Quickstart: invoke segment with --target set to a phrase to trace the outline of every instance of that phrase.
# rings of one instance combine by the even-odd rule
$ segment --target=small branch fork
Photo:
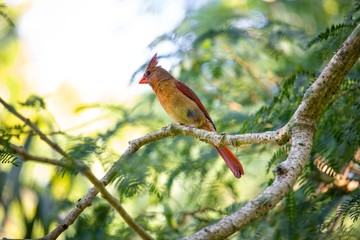
[[[143,239],[152,239],[126,212],[122,207],[119,201],[110,194],[105,187],[115,178],[120,166],[120,162],[125,160],[145,145],[164,138],[180,135],[192,136],[202,141],[219,146],[238,146],[246,144],[275,143],[282,145],[292,140],[290,152],[286,160],[279,164],[276,170],[274,182],[259,195],[237,211],[214,224],[206,227],[193,235],[183,238],[187,240],[198,239],[223,239],[229,236],[270,210],[274,206],[291,190],[305,164],[309,160],[312,143],[317,121],[324,107],[329,103],[330,99],[338,89],[343,79],[360,56],[360,24],[347,39],[338,50],[318,78],[306,92],[300,105],[288,123],[283,127],[275,131],[259,133],[232,135],[220,134],[190,127],[171,124],[159,130],[137,139],[130,141],[128,147],[120,159],[116,161],[108,172],[99,181],[82,162],[73,160],[70,156],[44,134],[29,120],[24,117],[2,99],[0,97],[0,103],[12,113],[33,129],[43,141],[65,158],[68,162],[31,155],[21,147],[10,145],[14,152],[20,155],[26,160],[31,160],[79,170],[94,186],[88,192],[76,205],[53,231],[40,239],[55,239],[73,223],[86,207],[90,206],[99,191],[104,199],[119,213],[133,230]]]

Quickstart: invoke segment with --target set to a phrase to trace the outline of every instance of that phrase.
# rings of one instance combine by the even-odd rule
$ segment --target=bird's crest
[[[150,63],[148,65],[147,69],[150,68],[155,68],[157,65],[158,63],[157,52],[152,58],[150,61]]]

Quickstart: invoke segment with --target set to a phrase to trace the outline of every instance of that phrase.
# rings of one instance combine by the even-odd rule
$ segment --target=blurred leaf
[[[25,102],[19,104],[25,107],[30,107],[36,109],[36,110],[41,109],[45,109],[46,107],[45,101],[40,97],[35,95],[31,95]]]

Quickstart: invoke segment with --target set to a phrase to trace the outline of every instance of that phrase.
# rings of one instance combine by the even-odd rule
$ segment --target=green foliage
[[[14,27],[15,27],[15,25],[11,19],[5,11],[6,7],[7,6],[3,3],[0,3],[0,16],[6,21],[9,26]]]
[[[339,14],[335,16],[325,11],[323,6],[308,0],[300,3],[296,1],[268,3],[264,1],[248,1],[246,7],[232,1],[211,1],[197,9],[189,9],[186,17],[173,32],[157,37],[149,47],[154,49],[165,43],[172,43],[175,47],[174,52],[160,56],[160,61],[177,60],[177,64],[170,70],[176,77],[192,87],[205,105],[220,132],[233,133],[261,132],[280,128],[288,122],[301,101],[307,88],[313,83],[325,64],[358,22],[359,1],[351,1],[344,4],[337,0]],[[134,219],[157,239],[177,239],[190,234],[234,212],[259,193],[273,180],[272,170],[288,156],[290,144],[280,147],[269,144],[264,146],[241,146],[235,152],[245,166],[246,176],[240,180],[236,180],[211,146],[189,137],[178,137],[163,139],[145,146],[129,158],[121,157],[122,152],[112,148],[119,145],[118,139],[133,140],[131,132],[135,130],[147,133],[159,129],[170,122],[156,100],[153,93],[142,96],[134,106],[122,106],[95,104],[80,106],[74,111],[79,114],[96,109],[104,113],[103,117],[112,120],[107,128],[82,134],[72,133],[72,129],[62,132],[47,110],[45,100],[34,94],[26,100],[13,105],[18,111],[27,111],[30,119],[38,124],[45,133],[61,146],[77,161],[82,161],[91,166],[99,161],[106,171],[116,162],[117,172],[114,182],[116,194]],[[323,164],[337,173],[344,173],[345,168],[350,171],[346,180],[359,181],[356,153],[360,147],[360,69],[357,64],[345,79],[339,91],[325,108],[317,127],[311,157],[293,190],[273,209],[265,216],[251,223],[240,232],[234,235],[231,239],[349,239],[359,235],[359,191],[338,184],[316,164],[316,159],[324,159]],[[4,214],[8,214],[15,201],[22,202],[21,193],[30,190],[36,200],[35,213],[30,219],[24,218],[26,238],[34,237],[34,222],[39,222],[44,232],[49,232],[63,212],[67,213],[75,206],[74,195],[76,179],[73,172],[52,173],[49,181],[41,184],[22,179],[19,168],[12,166],[9,171],[1,170],[0,187],[15,200],[4,201]],[[131,239],[137,237],[104,201],[96,200],[64,234],[64,239]],[[44,151],[38,137],[25,124],[9,118],[10,114],[1,117],[0,135],[1,145],[0,159],[12,160],[16,158],[9,150],[9,144],[14,142],[40,155],[59,157],[50,150]],[[15,186],[9,190],[2,187],[11,183]],[[133,76],[133,78],[145,68],[145,63]],[[23,171],[30,171],[27,164],[22,164]],[[83,125],[92,125],[97,119],[88,122]]]
[[[19,103],[23,106],[26,107],[28,107],[36,109],[45,109],[46,107],[45,101],[40,96],[32,95],[23,103]]]
[[[343,23],[336,25],[332,25],[331,27],[327,28],[325,32],[321,33],[316,37],[307,43],[306,48],[310,48],[313,45],[322,41],[323,41],[337,37],[342,33],[348,33],[357,25],[354,23],[350,24],[344,23]]]
[[[77,137],[75,138],[70,140],[67,149],[66,149],[69,154],[72,158],[73,159],[79,161],[91,160],[91,157],[96,157],[101,155],[102,151],[101,147],[98,146],[97,139],[92,138],[88,137]]]
[[[323,32],[319,34],[314,38],[307,43],[306,48],[310,48],[311,47],[315,44],[328,40],[334,41],[334,39],[343,38],[347,36],[352,30],[360,21],[359,17],[358,17],[360,9],[360,5],[359,1],[355,1],[354,6],[350,9],[346,15],[345,14],[344,21],[341,23],[332,25],[329,27]],[[323,46],[327,45],[329,43],[324,43]]]
[[[111,232],[110,224],[113,219],[114,221],[114,214],[111,210],[109,205],[101,201],[102,202],[98,201],[94,203],[93,207],[79,217],[75,224],[76,232],[73,237],[69,237],[66,239],[114,239]]]
[[[284,221],[287,227],[288,227],[287,232],[288,239],[295,239],[299,238],[299,234],[298,229],[296,225],[296,219],[297,215],[296,208],[297,207],[295,194],[292,190],[285,198],[285,210],[284,212],[287,219]]]
[[[267,166],[266,172],[269,173],[273,168],[274,170],[275,165],[276,163],[276,165],[285,160],[290,150],[290,147],[286,145],[286,146],[281,147],[274,153],[272,157],[268,163],[268,168]]]
[[[11,164],[17,167],[21,166],[20,165],[20,162],[17,161],[17,157],[13,154],[9,152],[5,149],[0,149],[0,164]]]
[[[357,221],[359,219],[360,213],[360,193],[356,194],[354,194],[352,198],[348,200],[344,201],[343,205],[342,203],[337,213],[338,216],[341,215],[341,220],[340,225],[343,226],[345,219],[346,216],[348,215],[353,222]]]

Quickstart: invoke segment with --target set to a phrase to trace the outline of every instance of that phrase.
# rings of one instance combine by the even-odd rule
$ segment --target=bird
[[[158,58],[156,53],[151,59],[139,83],[140,84],[149,84],[156,95],[158,100],[168,115],[176,124],[187,125],[209,131],[216,132],[216,127],[209,114],[197,95],[195,94],[193,90],[184,83],[176,79],[165,69],[158,65]],[[244,173],[243,167],[241,163],[238,159],[227,146],[221,147],[214,145],[213,146],[224,160],[225,162],[236,178],[240,178]]]

